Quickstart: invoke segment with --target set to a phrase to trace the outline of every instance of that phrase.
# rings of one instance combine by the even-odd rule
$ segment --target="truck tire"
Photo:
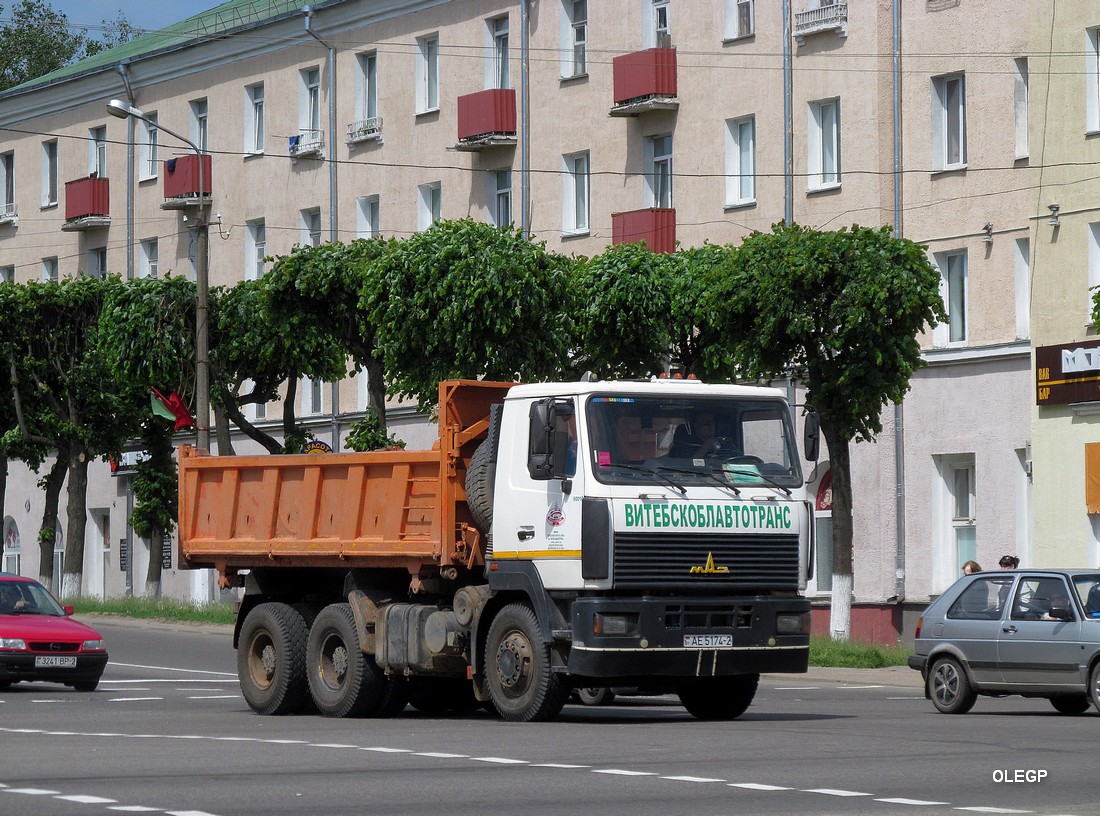
[[[569,695],[570,689],[562,675],[553,673],[549,646],[542,641],[536,615],[530,607],[521,603],[514,603],[504,607],[494,619],[488,630],[485,663],[486,685],[494,707],[504,720],[518,722],[551,720],[559,714]]]
[[[490,534],[493,514],[492,509],[494,494],[495,464],[492,457],[493,451],[490,439],[480,444],[473,454],[467,471],[465,483],[468,508],[479,531],[486,537]]]
[[[441,677],[422,677],[409,680],[409,704],[421,713],[437,715],[449,712],[468,713],[477,709],[481,705],[474,695],[471,681],[459,678]]]
[[[364,715],[379,704],[381,672],[370,658],[361,649],[351,607],[347,602],[328,605],[317,617],[309,633],[306,657],[309,691],[318,710],[326,717],[348,717]]]
[[[574,690],[574,693],[580,703],[586,706],[604,706],[609,705],[615,700],[615,693],[611,688],[603,687],[582,687]]]
[[[759,683],[759,673],[721,677],[694,678],[682,681],[678,684],[677,693],[686,710],[698,719],[708,721],[718,721],[735,719],[743,714],[753,701]]]
[[[247,615],[241,629],[237,654],[237,670],[243,696],[250,707],[260,715],[282,715],[296,712],[303,706],[309,695],[305,672],[306,658],[307,629],[301,615],[287,604],[267,602],[257,605]]]

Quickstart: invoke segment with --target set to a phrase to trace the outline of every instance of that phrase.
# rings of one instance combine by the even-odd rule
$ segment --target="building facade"
[[[886,640],[912,635],[907,615],[950,584],[970,557],[990,566],[1005,551],[1031,561],[1031,230],[1034,213],[1029,148],[1040,135],[1028,106],[1028,8],[985,0],[872,0],[644,0],[491,2],[487,0],[332,0],[302,7],[277,0],[235,0],[0,96],[0,163],[7,216],[0,218],[0,271],[15,282],[102,273],[134,276],[196,273],[196,236],[186,220],[197,193],[209,193],[211,286],[261,276],[267,256],[285,254],[297,243],[412,234],[442,217],[517,224],[554,251],[592,256],[613,242],[643,240],[657,252],[710,243],[734,243],[785,219],[821,229],[884,224],[925,245],[941,272],[949,321],[921,339],[927,362],[900,409],[885,406],[881,439],[854,448],[855,634]],[[104,542],[85,566],[91,594],[122,594],[119,541],[128,539],[126,478],[93,479],[92,518]],[[299,413],[338,449],[341,435],[366,406],[365,384],[357,378],[338,384],[302,383]],[[38,562],[33,541],[41,505],[32,477],[13,462],[5,520],[6,540],[21,542],[23,572]],[[831,590],[828,457],[805,465],[819,494],[819,549],[811,594],[825,602]],[[207,579],[168,570],[167,591],[203,598]],[[402,430],[414,447],[432,438],[419,422],[405,416]],[[118,98],[143,114],[123,120],[108,116],[107,101]]]

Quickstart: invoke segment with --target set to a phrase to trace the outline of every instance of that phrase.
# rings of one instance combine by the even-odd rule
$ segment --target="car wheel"
[[[602,706],[611,704],[615,698],[615,694],[610,688],[592,687],[575,689],[576,696],[580,703],[587,706]]]
[[[563,675],[553,672],[549,647],[543,641],[536,616],[531,608],[521,603],[513,603],[503,608],[489,626],[486,648],[486,685],[494,707],[504,720],[516,722],[549,721],[559,714],[569,694],[569,687],[564,683]]]
[[[689,713],[698,719],[708,721],[715,721],[735,719],[745,712],[753,700],[758,686],[759,674],[720,677],[694,678],[679,682],[677,693],[683,705]]]
[[[1091,669],[1089,677],[1089,689],[1088,694],[1094,706],[1100,711],[1100,662],[1096,662]]]
[[[945,658],[935,662],[928,676],[927,685],[928,694],[934,705],[942,714],[964,714],[972,708],[977,697],[962,666],[954,658]]]
[[[1050,701],[1053,707],[1060,713],[1070,715],[1077,715],[1082,714],[1089,708],[1090,704],[1089,697],[1085,694],[1074,694],[1072,695],[1062,695],[1051,697]]]
[[[94,692],[98,685],[98,679],[93,681],[82,681],[73,683],[73,688],[79,692]]]
[[[238,676],[244,698],[252,709],[262,715],[280,715],[289,714],[299,710],[308,697],[305,669],[307,627],[300,613],[287,604],[267,602],[257,605],[247,615],[241,629],[237,654]]]

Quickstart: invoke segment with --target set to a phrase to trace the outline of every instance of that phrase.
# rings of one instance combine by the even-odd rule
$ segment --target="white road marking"
[[[592,771],[592,773],[612,775],[633,776],[655,776],[658,774],[651,772],[645,772],[621,769],[597,769]]]
[[[793,788],[759,783],[728,783],[728,786],[752,790],[765,791],[786,791],[793,790]]]
[[[153,701],[161,701],[165,699],[162,697],[123,697],[119,698],[111,698],[108,702],[130,702]]]
[[[714,778],[706,778],[690,776],[662,776],[661,779],[673,781],[680,781],[702,783],[723,783],[727,780]]]
[[[836,789],[820,788],[822,789],[802,789],[802,792],[814,793],[844,797],[850,797],[873,796],[870,793],[858,792]]]
[[[868,690],[886,688],[882,685],[864,685],[860,686],[856,685],[841,685],[839,688],[850,690]]]
[[[163,809],[136,805],[128,805],[126,806],[116,806],[108,807],[107,809],[112,811],[133,812],[163,812]]]
[[[975,806],[973,807],[956,807],[955,810],[986,813],[1013,814],[1026,814],[1031,813],[1034,811],[1012,809],[993,807],[987,807]]]
[[[803,690],[817,690],[821,687],[808,686],[803,687],[777,687],[773,690],[779,691],[788,690],[802,691]]]
[[[587,765],[566,764],[558,763],[539,763],[535,764],[532,764],[532,767],[538,767],[556,769],[582,769],[592,767]]]
[[[353,749],[359,747],[351,744],[329,743],[311,743],[310,747],[328,748],[349,749]]]
[[[227,699],[236,699],[240,698],[240,695],[232,694],[234,695],[197,695],[199,696],[192,695],[187,697],[187,699],[194,700],[204,700]]]
[[[383,747],[361,747],[360,750],[371,752],[388,753],[414,753],[411,749],[407,749]]]
[[[176,684],[199,683],[208,684],[213,683],[235,685],[239,682],[237,679],[228,679],[224,680],[209,678],[197,679],[173,678],[157,679],[151,678],[122,680],[124,679],[113,679],[101,678],[101,684],[110,684],[120,686],[125,685],[144,684]]]
[[[88,795],[60,795],[53,797],[60,800],[69,801],[85,804],[100,804],[117,803],[118,800]]]
[[[159,666],[154,666],[139,664],[120,663],[112,661],[107,665],[110,667],[122,667],[176,672],[192,674],[211,675],[231,677],[236,678],[236,673],[229,672],[187,669]]]
[[[464,758],[468,758],[468,755],[440,752],[414,752],[412,755],[435,758],[453,758],[457,759]]]
[[[55,796],[59,794],[59,791],[33,788],[7,788],[2,791],[4,793],[15,793],[29,795],[46,795]]]
[[[920,800],[905,798],[877,798],[873,801],[896,804],[905,804],[919,806],[941,806],[951,804],[947,802]]]
[[[187,810],[189,811],[165,811],[170,816],[215,816],[215,814],[211,814],[204,811]]]
[[[499,764],[530,764],[525,760],[514,759],[498,757],[470,757],[471,760],[475,761]]]

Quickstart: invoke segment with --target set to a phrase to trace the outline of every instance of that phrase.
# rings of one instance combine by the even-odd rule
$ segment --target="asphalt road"
[[[872,672],[814,671],[809,676],[766,676],[752,708],[735,723],[705,723],[694,720],[671,698],[622,698],[607,708],[568,707],[556,722],[545,724],[507,724],[485,713],[429,717],[410,709],[394,720],[332,720],[310,715],[268,719],[251,713],[238,692],[229,630],[145,625],[93,620],[106,636],[112,659],[98,691],[87,695],[49,684],[20,684],[0,693],[0,814],[11,816],[107,816],[113,813],[167,813],[176,816],[278,816],[282,814],[435,814],[484,816],[513,813],[618,816],[765,814],[859,814],[1024,813],[1086,816],[1100,812],[1100,777],[1094,772],[1100,713],[1071,717],[1057,714],[1045,700],[981,699],[970,715],[939,715],[923,697],[917,673],[907,669]]]

